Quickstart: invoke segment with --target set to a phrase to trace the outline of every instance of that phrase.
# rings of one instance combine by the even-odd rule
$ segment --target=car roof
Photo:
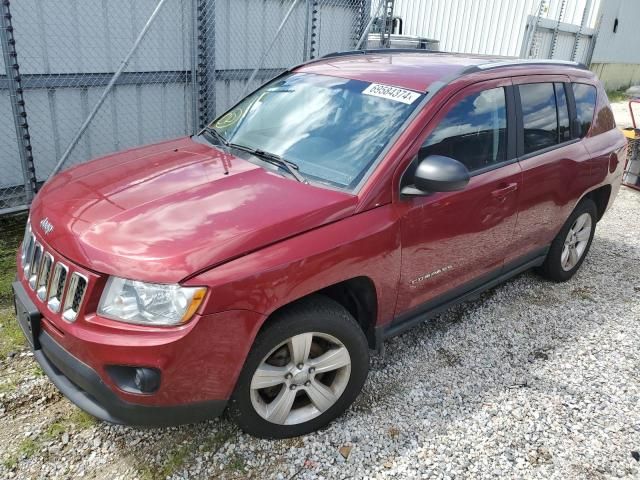
[[[586,69],[583,65],[574,62],[551,60],[520,59],[513,57],[509,57],[431,52],[416,50],[402,50],[386,49],[346,52],[330,54],[322,58],[308,62],[294,69],[297,72],[312,73],[385,84],[422,92],[428,91],[430,86],[437,82],[446,82],[468,73],[507,67],[526,66],[530,69],[540,69],[550,73],[564,73],[567,68]]]

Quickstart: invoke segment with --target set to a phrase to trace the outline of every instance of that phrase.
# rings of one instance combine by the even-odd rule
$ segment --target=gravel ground
[[[640,478],[640,378],[640,222],[640,193],[623,188],[614,206],[598,226],[591,252],[579,273],[569,283],[553,285],[529,272],[483,295],[481,299],[463,304],[425,325],[386,343],[386,357],[374,359],[369,379],[355,406],[325,430],[305,437],[281,441],[259,440],[240,433],[226,418],[196,425],[162,429],[140,429],[97,423],[63,399],[36,366],[28,352],[18,353],[0,363],[0,478],[102,478],[106,479],[205,478],[466,478],[552,478],[565,479]]]
[[[628,100],[624,100],[626,101],[621,101],[612,103],[611,106],[613,112],[616,120],[617,126],[621,128],[625,128],[632,127],[632,121],[631,114],[629,110]],[[639,114],[640,116],[640,106],[634,105],[634,110],[636,118],[636,121],[640,121]]]

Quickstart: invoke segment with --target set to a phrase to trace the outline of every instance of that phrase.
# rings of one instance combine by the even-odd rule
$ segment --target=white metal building
[[[607,0],[601,4],[601,17],[596,44],[593,54],[591,66],[592,70],[598,74],[608,89],[615,89],[640,84],[640,0]]]
[[[395,4],[394,15],[403,18],[403,34],[427,37],[439,40],[441,50],[458,52],[516,56],[520,55],[528,17],[537,15],[543,2],[543,21],[565,24],[581,25],[585,7],[589,7],[584,26],[591,28],[595,27],[600,0],[552,0],[544,2],[537,0],[396,0]]]

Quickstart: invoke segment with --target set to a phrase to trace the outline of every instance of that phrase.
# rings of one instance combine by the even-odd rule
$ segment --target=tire
[[[590,199],[583,199],[574,210],[552,243],[544,263],[539,270],[542,276],[556,282],[564,282],[573,277],[582,264],[588,253],[594,236],[597,219],[597,209],[595,203]],[[579,254],[577,258],[572,256],[572,251]],[[571,238],[572,231],[578,233]]]
[[[299,436],[318,430],[343,413],[358,396],[366,380],[369,368],[369,348],[363,331],[348,311],[335,301],[321,295],[315,295],[299,301],[277,312],[257,337],[246,361],[229,404],[229,416],[245,433],[264,438],[285,438]],[[295,359],[305,359],[303,364],[294,362]],[[323,372],[315,372],[315,366]]]

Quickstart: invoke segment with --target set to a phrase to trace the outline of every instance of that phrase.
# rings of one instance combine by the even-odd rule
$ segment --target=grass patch
[[[65,432],[69,432],[75,430],[85,430],[92,427],[96,422],[95,418],[79,409],[75,408],[71,414],[49,425],[43,434],[43,438],[46,440],[52,440],[61,436]]]
[[[76,407],[73,412],[66,420],[70,424],[80,430],[85,430],[90,428],[96,424],[97,420],[92,416],[83,411]]]
[[[0,307],[11,305],[11,285],[15,276],[15,256],[19,245],[24,234],[24,230],[27,216],[24,214],[4,217],[0,217]]]
[[[39,450],[40,446],[36,441],[30,438],[25,438],[20,444],[18,450],[19,455],[25,458],[29,458],[35,454]]]
[[[607,94],[610,102],[612,103],[629,100],[627,99],[629,98],[626,94],[624,89],[621,89],[617,90],[613,90],[607,91]]]
[[[57,438],[63,434],[66,430],[66,426],[61,422],[54,422],[48,426],[46,430],[43,435],[45,439],[49,440],[53,440]]]
[[[24,348],[25,344],[25,340],[24,335],[16,320],[13,306],[9,307],[0,306],[0,359],[5,359],[11,352],[16,352]]]
[[[9,378],[1,383],[0,384],[0,393],[8,393],[13,391],[17,388],[17,384],[14,378]]]
[[[246,463],[244,459],[240,454],[234,453],[230,459],[226,467],[229,470],[237,472],[243,472],[246,466]]]
[[[18,463],[18,459],[16,455],[8,455],[3,459],[2,463],[5,468],[11,471],[15,469],[16,468]]]
[[[188,441],[185,443],[178,444],[172,449],[170,449],[164,461],[160,464],[143,464],[143,466],[138,468],[138,475],[141,480],[159,480],[164,479],[178,472],[185,464],[187,460],[198,452],[209,452],[213,453],[219,450],[231,436],[233,432],[226,430],[220,430],[204,439],[198,444]],[[241,471],[246,467],[245,459],[234,454],[226,468],[230,471]]]
[[[21,441],[16,452],[6,456],[2,461],[3,466],[9,470],[15,470],[21,458],[27,459],[34,455],[41,447],[40,443],[31,438],[27,438]]]
[[[16,321],[12,301],[11,284],[14,280],[16,271],[15,256],[24,233],[24,228],[27,217],[25,213],[6,217],[0,217],[0,358],[4,358],[9,354],[23,348],[25,344],[22,332]]]
[[[166,459],[160,466],[154,465],[145,465],[137,471],[142,480],[159,480],[164,479],[178,471],[185,463],[188,455],[191,453],[194,447],[192,444],[182,444],[177,447],[167,455]]]

